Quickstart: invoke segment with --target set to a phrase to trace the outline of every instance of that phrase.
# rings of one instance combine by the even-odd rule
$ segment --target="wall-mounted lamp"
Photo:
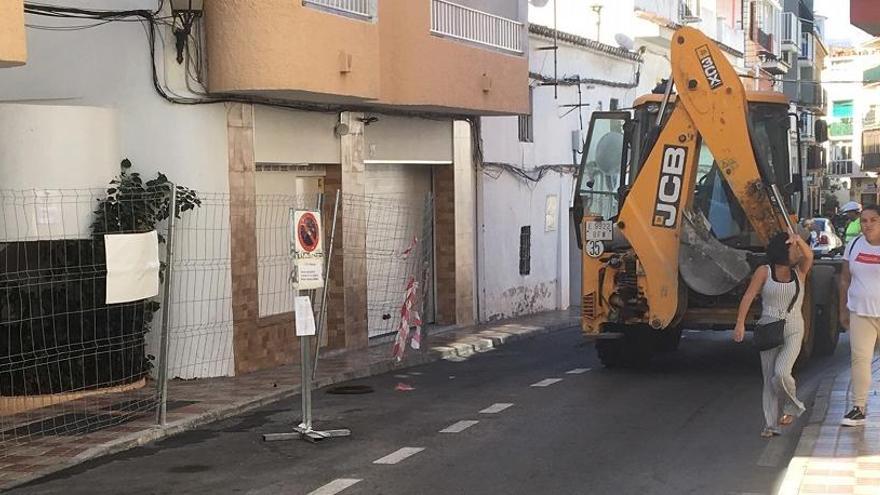
[[[187,41],[191,33],[193,24],[196,18],[202,15],[203,7],[203,0],[171,0],[172,15],[174,20],[172,31],[175,37],[177,53],[177,63],[182,64],[184,60],[183,56]]]

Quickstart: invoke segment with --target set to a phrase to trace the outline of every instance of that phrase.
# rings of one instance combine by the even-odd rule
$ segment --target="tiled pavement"
[[[29,481],[94,458],[122,451],[217,420],[230,417],[298,393],[300,389],[299,365],[291,365],[235,377],[194,380],[176,380],[169,383],[169,406],[166,426],[156,426],[155,412],[150,405],[156,385],[151,382],[139,392],[125,395],[126,402],[134,400],[138,413],[115,410],[100,410],[101,404],[108,404],[114,401],[91,400],[89,413],[121,423],[84,434],[25,435],[27,441],[21,444],[3,439],[4,452],[0,452],[0,490],[6,490]],[[391,359],[390,343],[372,346],[367,350],[322,356],[315,386],[320,387],[441,359],[458,360],[507,342],[578,325],[578,314],[570,310],[545,313],[487,325],[455,328],[427,336],[423,352],[408,350],[404,362],[396,363]],[[51,420],[58,412],[46,407],[42,417]],[[75,404],[67,403],[62,411],[75,410]],[[3,425],[20,426],[6,418]],[[31,413],[31,422],[36,415]]]
[[[869,395],[867,423],[864,427],[842,427],[839,422],[851,405],[848,400],[850,376],[848,371],[827,380],[820,386],[811,418],[803,432],[794,456],[790,463],[784,480],[779,491],[779,495],[810,494],[835,494],[880,495],[880,395],[880,359],[873,362],[873,386]]]

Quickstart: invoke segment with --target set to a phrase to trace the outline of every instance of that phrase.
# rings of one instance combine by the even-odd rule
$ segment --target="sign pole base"
[[[307,428],[302,424],[295,428],[293,432],[287,433],[263,434],[263,440],[267,442],[282,441],[301,439],[311,443],[315,443],[330,438],[348,437],[352,432],[348,429],[316,430]]]

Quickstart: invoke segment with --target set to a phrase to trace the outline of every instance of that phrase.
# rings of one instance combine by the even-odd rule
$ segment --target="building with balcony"
[[[527,53],[527,0],[485,0],[212,0],[193,13],[186,2],[166,2],[145,31],[135,18],[84,26],[82,20],[22,13],[21,0],[0,2],[0,64],[25,63],[24,32],[28,24],[26,66],[0,71],[0,119],[5,133],[0,138],[0,173],[6,189],[103,188],[119,171],[119,160],[128,157],[145,177],[160,172],[214,200],[203,205],[201,219],[218,223],[204,227],[226,258],[201,260],[195,267],[209,266],[216,285],[188,287],[213,306],[199,317],[199,346],[212,360],[172,353],[170,366],[186,378],[237,374],[298,360],[297,339],[293,338],[285,238],[287,211],[268,210],[272,198],[313,198],[321,191],[331,199],[337,191],[365,206],[382,199],[399,210],[427,209],[424,216],[403,217],[395,226],[346,203],[335,264],[331,269],[326,349],[364,349],[391,330],[387,316],[398,312],[407,281],[394,279],[374,262],[379,253],[403,253],[415,237],[410,235],[402,247],[382,240],[412,232],[430,232],[426,253],[425,323],[472,323],[476,317],[476,182],[474,118],[481,115],[519,115],[529,111],[529,65]],[[120,8],[116,0],[60,0],[52,4],[105,11]],[[127,0],[125,7],[150,12],[158,4],[153,0]],[[172,327],[171,339],[190,342],[189,328]],[[375,299],[377,294],[394,294],[387,303]]]
[[[828,85],[829,159],[828,174],[836,177],[843,187],[838,192],[839,199],[847,201],[875,202],[877,174],[880,170],[875,141],[880,134],[880,126],[876,118],[880,93],[877,89],[880,84],[872,83],[870,72],[880,58],[880,46],[874,41],[855,47],[836,47],[832,49],[822,76],[825,80],[842,82]]]

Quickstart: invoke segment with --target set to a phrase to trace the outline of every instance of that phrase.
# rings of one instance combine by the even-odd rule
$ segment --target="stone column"
[[[454,121],[453,126],[454,210],[455,255],[455,316],[457,324],[473,324],[476,320],[474,297],[476,293],[475,281],[476,237],[476,200],[476,180],[472,149],[472,136],[470,124],[466,121]]]
[[[344,254],[343,272],[344,294],[343,298],[344,312],[345,347],[349,349],[366,348],[368,344],[367,316],[366,215],[362,199],[366,193],[366,179],[364,159],[365,149],[363,114],[355,112],[343,112],[340,117],[340,122],[348,127],[348,132],[340,138],[341,152],[341,185],[343,194],[352,200],[342,202],[345,206],[341,220],[342,234],[342,250]]]

